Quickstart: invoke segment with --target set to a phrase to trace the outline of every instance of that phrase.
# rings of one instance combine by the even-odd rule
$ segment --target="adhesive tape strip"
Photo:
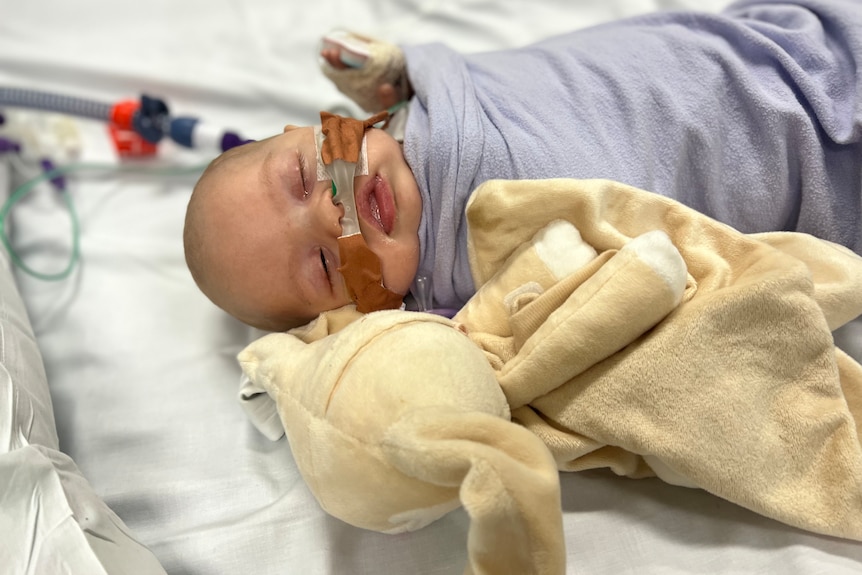
[[[329,173],[328,167],[324,163],[322,157],[322,143],[326,136],[322,132],[320,124],[313,127],[317,158],[317,181],[332,180],[334,176]],[[358,162],[357,162],[354,173],[354,177],[364,175],[368,175],[368,166],[366,137],[363,135]]]

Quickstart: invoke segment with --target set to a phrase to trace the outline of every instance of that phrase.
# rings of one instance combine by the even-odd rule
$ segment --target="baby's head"
[[[351,302],[338,269],[341,265],[337,240],[342,232],[340,221],[344,209],[332,201],[331,182],[317,180],[317,154],[313,127],[288,126],[281,135],[233,148],[215,159],[198,181],[188,205],[184,234],[186,261],[196,284],[216,305],[246,324],[270,331],[281,331],[307,323],[321,313]],[[356,208],[363,239],[380,260],[385,288],[406,295],[417,271],[419,253],[418,230],[421,212],[421,200],[416,182],[397,142],[382,130],[372,129],[366,133],[368,175],[354,178]]]

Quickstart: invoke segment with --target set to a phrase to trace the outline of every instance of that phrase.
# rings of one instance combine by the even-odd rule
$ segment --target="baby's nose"
[[[342,232],[342,227],[340,221],[344,216],[345,212],[343,205],[341,203],[335,204],[330,198],[326,198],[321,201],[318,211],[322,228],[329,232],[334,233],[336,237],[340,236]]]

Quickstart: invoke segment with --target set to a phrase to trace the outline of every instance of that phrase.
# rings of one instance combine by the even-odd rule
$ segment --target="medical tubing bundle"
[[[13,107],[26,108],[69,115],[102,121],[121,129],[133,131],[149,144],[156,144],[166,136],[183,147],[198,149],[215,149],[222,152],[249,141],[235,132],[214,127],[194,117],[170,117],[167,105],[160,99],[142,95],[139,101],[123,101],[113,104],[30,89],[13,88],[0,86],[0,107]]]
[[[80,226],[71,196],[66,187],[65,174],[76,171],[93,170],[121,173],[135,172],[169,176],[187,173],[200,173],[205,166],[165,168],[151,165],[125,166],[86,164],[73,164],[57,167],[49,157],[38,159],[40,173],[14,190],[0,208],[0,239],[14,265],[29,275],[44,280],[62,280],[70,275],[80,258]],[[120,156],[140,157],[154,154],[155,145],[166,136],[184,147],[224,151],[250,141],[242,138],[236,133],[217,128],[192,117],[170,117],[166,103],[143,94],[139,101],[127,100],[112,104],[89,99],[36,90],[0,86],[0,108],[22,108],[90,119],[107,123]],[[55,273],[44,273],[29,267],[15,250],[8,233],[6,222],[13,207],[38,185],[48,180],[61,195],[70,215],[72,243],[70,257],[64,269]],[[12,138],[0,137],[0,156],[9,155],[22,171],[25,167],[19,156],[22,152],[22,143]],[[0,126],[6,122],[0,113]]]

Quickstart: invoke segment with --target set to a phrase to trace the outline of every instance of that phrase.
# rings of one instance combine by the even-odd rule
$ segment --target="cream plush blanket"
[[[321,505],[331,514],[357,526],[387,532],[418,529],[462,504],[471,518],[466,573],[562,573],[566,570],[558,471],[606,467],[633,478],[657,475],[669,482],[705,490],[767,516],[815,532],[862,540],[862,453],[859,424],[862,419],[862,368],[834,346],[830,331],[862,313],[862,259],[847,249],[804,235],[789,233],[747,236],[661,196],[604,180],[490,181],[477,189],[468,207],[471,264],[479,291],[453,319],[394,310],[361,315],[350,306],[324,314],[304,328],[262,337],[238,356],[249,381],[244,394],[273,399],[300,471]]]
[[[655,228],[665,230],[684,258],[690,276],[682,304],[653,329],[631,341],[631,324],[636,322],[642,292],[638,284],[604,284],[588,305],[578,302],[571,316],[563,317],[572,302],[550,292],[532,302],[530,318],[512,318],[512,332],[527,331],[528,355],[516,337],[490,338],[478,333],[474,337],[497,363],[497,375],[517,420],[544,440],[562,471],[609,467],[620,474],[638,478],[654,473],[673,483],[696,486],[769,517],[815,532],[862,540],[862,368],[834,345],[830,332],[862,313],[862,259],[847,249],[805,235],[789,233],[745,235],[666,198],[607,181],[492,181],[478,189],[468,208],[471,262],[477,286],[486,283],[502,263],[539,228],[555,217],[566,217],[599,252],[621,248],[628,240]]]

